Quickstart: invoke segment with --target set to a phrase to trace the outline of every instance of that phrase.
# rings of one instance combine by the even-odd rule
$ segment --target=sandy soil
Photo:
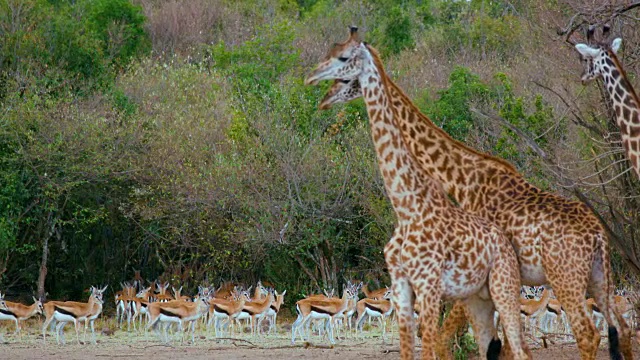
[[[354,339],[341,340],[334,348],[319,348],[312,346],[305,348],[301,341],[293,348],[290,343],[290,338],[285,327],[278,335],[255,339],[246,334],[235,339],[217,340],[212,334],[196,333],[196,345],[186,344],[181,345],[177,337],[170,346],[162,345],[154,333],[117,331],[111,335],[97,334],[97,345],[78,345],[75,341],[75,335],[69,328],[66,333],[67,346],[55,345],[55,337],[47,337],[47,345],[43,344],[41,335],[38,329],[38,323],[34,323],[24,329],[21,337],[11,334],[4,337],[5,343],[0,345],[0,359],[22,360],[27,359],[77,360],[94,359],[144,359],[149,360],[182,359],[196,360],[205,359],[270,359],[348,360],[353,359],[399,359],[397,333],[392,343],[387,337],[386,345],[382,343],[379,333],[371,335],[362,340]],[[542,348],[542,344],[529,343],[535,359],[579,359],[577,349],[571,338],[550,344],[548,348]],[[596,359],[609,359],[605,339]],[[312,341],[321,346],[326,347],[326,343],[317,338]],[[640,350],[635,343],[635,356],[640,358]],[[12,331],[14,327],[5,328],[0,330],[6,334],[7,330]],[[102,329],[104,325],[98,324],[98,329]]]

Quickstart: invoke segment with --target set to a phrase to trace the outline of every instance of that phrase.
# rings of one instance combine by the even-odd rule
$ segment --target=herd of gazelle
[[[154,284],[137,292],[133,285],[123,283],[123,289],[115,294],[116,322],[121,327],[126,317],[129,331],[131,325],[146,319],[148,329],[154,329],[163,342],[169,342],[167,330],[170,324],[178,324],[178,331],[191,329],[191,341],[195,342],[195,321],[202,318],[208,329],[213,323],[217,338],[227,326],[231,336],[241,320],[249,320],[252,335],[260,334],[262,320],[269,320],[268,334],[276,333],[276,318],[283,304],[286,290],[281,293],[264,287],[259,281],[254,290],[226,284],[215,290],[200,286],[198,295],[192,297],[181,294],[182,288],[172,288],[173,294],[167,294],[168,284]],[[354,322],[356,337],[362,337],[364,321],[368,319],[378,319],[382,330],[382,338],[385,342],[386,326],[394,309],[391,290],[387,287],[371,291],[365,285],[348,282],[340,298],[334,296],[333,291],[326,291],[322,294],[312,295],[296,303],[297,318],[291,327],[292,344],[298,336],[303,340],[311,338],[311,326],[314,321],[320,335],[327,334],[330,342],[335,343],[334,330],[339,331],[342,327],[352,333]],[[91,326],[92,342],[96,343],[94,321],[102,313],[104,288],[91,287],[88,302],[50,301],[44,304],[34,297],[33,304],[28,305],[3,300],[4,296],[0,293],[0,320],[15,321],[16,333],[20,334],[20,322],[42,313],[45,317],[42,329],[43,338],[46,343],[46,329],[55,326],[56,342],[65,343],[63,330],[65,323],[73,323],[79,344],[79,327],[84,320],[84,339],[87,326]],[[570,333],[564,311],[550,289],[524,286],[521,291],[520,306],[524,329],[535,335],[537,330],[543,333]],[[629,291],[621,291],[615,296],[616,305],[632,327],[636,326],[633,299]],[[598,329],[605,319],[591,297],[587,302],[588,312],[593,318]],[[365,295],[361,300],[357,294],[361,292]],[[414,317],[419,317],[417,308]],[[496,322],[499,317],[496,312]]]

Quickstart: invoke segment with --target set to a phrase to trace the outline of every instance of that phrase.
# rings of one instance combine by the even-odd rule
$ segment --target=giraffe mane
[[[640,100],[634,88],[628,78],[624,69],[621,65],[617,56],[610,48],[605,49],[614,63],[615,67],[620,73],[621,78],[625,86],[627,91],[629,92],[636,103],[636,106],[640,106]]]
[[[506,160],[478,151],[453,138],[445,131],[433,123],[428,116],[423,113],[418,108],[402,89],[393,82],[388,75],[387,75],[379,55],[379,52],[369,44],[365,44],[371,55],[375,64],[379,71],[386,87],[392,86],[406,102],[413,112],[418,114],[418,119],[433,125],[434,130],[458,147],[462,148],[466,152],[471,153],[480,157],[497,163],[503,166],[507,170],[513,173],[520,175],[514,166]]]

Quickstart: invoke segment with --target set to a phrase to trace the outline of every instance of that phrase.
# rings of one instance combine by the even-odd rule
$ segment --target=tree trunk
[[[41,262],[38,280],[38,298],[45,302],[45,281],[47,273],[47,262],[49,250],[48,248],[48,244],[50,236],[46,236],[43,243],[43,249]]]

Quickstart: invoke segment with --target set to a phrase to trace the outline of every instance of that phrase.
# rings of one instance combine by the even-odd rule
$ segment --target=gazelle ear
[[[615,39],[614,39],[611,46],[611,50],[616,54],[620,48],[622,41],[622,39],[621,38],[617,38]]]
[[[576,44],[575,47],[576,49],[582,56],[587,57],[593,58],[598,55],[599,51],[600,50],[592,48],[585,44]]]
[[[99,291],[102,292],[103,292],[107,289],[108,285],[104,285],[106,286]]]
[[[34,303],[38,301],[35,297],[36,296],[32,296],[32,298],[34,302]]]

